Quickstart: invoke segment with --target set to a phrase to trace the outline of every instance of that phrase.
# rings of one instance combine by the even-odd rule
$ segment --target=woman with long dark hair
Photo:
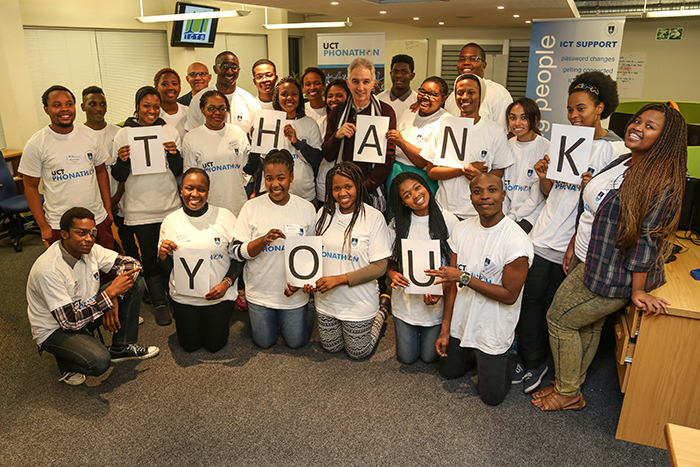
[[[616,180],[615,172],[621,165],[626,166],[621,183],[605,187],[607,191],[596,208],[590,231],[590,238],[584,264],[574,257],[569,268],[569,273],[557,292],[546,316],[557,378],[553,385],[536,392],[533,403],[542,410],[549,411],[572,409],[579,410],[586,406],[581,389],[587,370],[595,355],[606,316],[626,305],[630,300],[639,309],[655,316],[666,311],[668,301],[649,293],[665,283],[664,262],[670,253],[679,218],[687,168],[687,125],[678,111],[666,105],[657,103],[644,106],[632,117],[625,130],[625,144],[630,152],[611,163],[587,184],[598,197],[597,178]],[[579,215],[585,208],[580,205]]]

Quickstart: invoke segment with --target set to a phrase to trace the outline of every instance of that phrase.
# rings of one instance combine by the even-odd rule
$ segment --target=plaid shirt
[[[621,217],[620,189],[609,191],[597,210],[592,227],[591,238],[586,259],[584,283],[592,292],[611,298],[621,298],[630,297],[632,293],[632,273],[648,273],[644,289],[648,292],[666,283],[663,262],[657,262],[662,239],[656,237],[651,237],[647,233],[673,215],[675,207],[663,202],[653,203],[642,224],[642,233],[635,246],[624,256],[614,243]],[[606,167],[605,171],[623,162],[627,158],[620,158]],[[667,194],[665,192],[660,198],[665,199]]]

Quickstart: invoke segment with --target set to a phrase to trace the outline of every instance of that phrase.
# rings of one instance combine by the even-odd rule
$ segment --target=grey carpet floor
[[[146,323],[140,327],[140,344],[160,346],[160,356],[150,360],[115,364],[101,378],[89,377],[83,386],[71,387],[57,381],[60,375],[50,353],[40,357],[32,340],[26,314],[25,283],[31,264],[45,249],[36,236],[23,239],[24,252],[16,254],[7,240],[0,240],[0,461],[3,466],[101,465],[110,466],[270,466],[335,465],[589,466],[670,465],[665,451],[614,439],[622,402],[614,361],[614,351],[607,336],[590,370],[583,390],[588,406],[581,412],[540,413],[522,392],[522,386],[513,386],[503,405],[488,408],[477,396],[474,371],[459,380],[447,381],[440,377],[434,364],[401,365],[395,358],[393,326],[390,320],[374,354],[363,362],[351,361],[346,355],[323,352],[315,332],[310,345],[291,351],[281,342],[267,351],[253,345],[246,313],[235,312],[228,346],[214,355],[203,351],[187,354],[178,346],[174,326],[157,327],[147,305],[141,307]]]

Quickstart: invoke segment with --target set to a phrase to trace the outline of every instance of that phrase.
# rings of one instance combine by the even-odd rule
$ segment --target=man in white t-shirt
[[[104,92],[99,86],[89,86],[82,91],[82,99],[81,108],[86,114],[85,126],[91,129],[109,154],[105,166],[109,174],[117,157],[116,153],[111,152],[115,136],[120,128],[116,125],[105,122],[105,117],[108,107]],[[124,190],[124,183],[120,182],[109,176],[112,214],[113,222],[117,227],[122,250],[128,256],[139,259],[139,251],[133,231],[129,227],[124,225],[124,215],[120,203]]]
[[[66,211],[60,219],[60,241],[55,242],[35,262],[30,272],[27,283],[28,316],[33,337],[41,352],[46,351],[54,355],[62,375],[60,380],[72,385],[83,384],[86,375],[99,376],[108,369],[110,364],[126,360],[151,358],[159,353],[158,347],[144,347],[137,345],[139,313],[144,287],[139,275],[142,266],[136,260],[95,245],[96,227],[93,213],[83,207],[75,207]],[[101,325],[113,335],[109,350],[91,334]],[[100,272],[116,275],[115,280],[100,288]]]
[[[471,357],[475,357],[478,375],[478,389],[483,402],[489,405],[498,405],[503,401],[510,387],[514,364],[508,360],[508,351],[513,341],[522,298],[522,289],[534,254],[531,242],[519,226],[501,211],[505,193],[501,178],[493,174],[483,173],[473,178],[470,184],[471,201],[479,215],[461,222],[455,227],[448,242],[453,252],[451,266],[427,271],[428,275],[442,277],[441,282],[446,282],[444,309],[441,332],[435,345],[440,357],[439,371],[447,380],[462,377],[472,368]]]
[[[191,91],[184,95],[178,98],[177,102],[185,106],[189,106],[193,96],[203,89],[207,88],[212,77],[205,65],[199,62],[195,62],[190,64],[187,70],[187,74],[185,78],[191,89]]]
[[[233,52],[226,51],[217,55],[214,71],[217,76],[216,85],[208,87],[202,91],[218,90],[226,96],[230,103],[230,110],[227,114],[227,122],[240,127],[247,135],[250,131],[255,112],[261,108],[260,104],[256,98],[245,90],[237,86],[237,81],[240,71],[239,60]],[[203,124],[205,120],[200,108],[200,99],[204,92],[200,92],[192,97],[187,116],[186,130],[190,131]]]
[[[42,238],[50,244],[60,238],[59,221],[63,212],[74,206],[83,206],[95,214],[98,231],[97,243],[109,249],[113,248],[111,204],[109,177],[105,164],[108,159],[108,153],[92,130],[82,125],[74,125],[75,115],[75,98],[70,89],[54,84],[42,94],[44,110],[52,122],[34,134],[25,145],[20,163],[19,170],[23,175],[25,194],[32,213],[41,231]],[[44,204],[38,191],[39,181],[43,181]]]
[[[414,103],[417,102],[418,93],[410,88],[412,79],[415,77],[414,68],[414,60],[410,55],[400,54],[393,57],[391,63],[390,77],[392,82],[392,87],[378,94],[376,98],[388,104],[394,109],[397,119]]]
[[[276,74],[276,67],[274,63],[267,59],[260,59],[255,62],[252,68],[253,82],[258,91],[257,99],[262,109],[273,110],[272,100],[275,87],[278,77]]]
[[[482,78],[486,86],[484,101],[479,110],[480,116],[497,123],[508,133],[508,129],[506,119],[506,113],[507,107],[513,100],[509,92],[505,87],[498,83],[489,79],[484,79],[484,71],[487,65],[485,51],[477,43],[469,43],[463,47],[459,57],[459,61],[457,66],[459,74],[468,73],[473,73]],[[451,114],[455,116],[459,116],[460,112],[455,99],[454,90],[448,97],[445,103],[445,109]]]

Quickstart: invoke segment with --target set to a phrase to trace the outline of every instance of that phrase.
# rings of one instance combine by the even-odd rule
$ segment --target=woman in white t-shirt
[[[516,222],[526,233],[530,232],[544,206],[545,197],[539,187],[539,178],[534,171],[534,165],[545,156],[549,149],[550,142],[542,136],[538,126],[541,116],[537,103],[531,99],[523,97],[510,104],[506,111],[506,119],[514,136],[509,140],[514,157],[514,164],[505,169],[503,179],[506,192],[506,198],[503,209],[505,214]]]
[[[328,114],[324,97],[324,92],[326,88],[326,76],[322,69],[315,67],[309,67],[305,69],[301,79],[301,84],[303,88],[303,92],[306,96],[308,100],[305,105],[305,114],[318,122]]]
[[[134,231],[140,247],[144,277],[153,306],[156,324],[163,326],[171,324],[172,320],[165,291],[167,278],[157,264],[158,240],[161,223],[166,216],[180,207],[181,203],[178,193],[178,186],[176,178],[182,174],[182,160],[179,149],[180,137],[176,129],[160,118],[160,96],[157,90],[150,86],[144,86],[137,91],[135,116],[127,119],[122,129],[114,137],[113,148],[119,157],[112,167],[112,175],[118,182],[125,182],[125,190],[123,199],[124,223]],[[129,127],[147,127],[160,125],[164,143],[166,172],[132,175],[131,149],[129,143]],[[152,153],[151,157],[163,157]]]
[[[312,235],[314,230],[315,210],[311,203],[289,192],[294,179],[295,161],[288,150],[272,150],[266,155],[263,164],[264,180],[267,192],[251,199],[242,207],[233,235],[235,239],[231,256],[240,261],[246,261],[244,269],[245,292],[254,344],[266,349],[275,344],[280,333],[288,347],[297,348],[308,343],[313,326],[313,313],[309,313],[309,295],[288,284],[286,278],[284,240],[288,236]]]
[[[393,243],[391,256],[388,267],[388,275],[392,281],[391,286],[394,290],[391,295],[392,311],[395,328],[397,359],[402,363],[411,364],[420,359],[426,363],[435,363],[439,357],[435,348],[435,343],[440,332],[444,302],[439,295],[426,294],[422,295],[405,293],[403,289],[411,284],[404,273],[407,267],[402,261],[402,239],[428,240],[435,239],[440,241],[440,263],[433,266],[437,267],[450,265],[452,252],[448,244],[448,239],[458,220],[454,215],[440,208],[431,194],[428,185],[421,175],[411,172],[404,172],[397,175],[391,185],[389,192],[389,205],[394,216],[389,225],[390,238]]]
[[[326,351],[335,352],[345,349],[350,358],[357,359],[368,357],[377,344],[388,310],[380,305],[377,279],[385,274],[390,253],[387,225],[382,214],[371,206],[369,194],[364,183],[364,175],[358,166],[350,162],[343,162],[331,168],[327,176],[325,205],[317,214],[316,234],[323,237],[323,277],[318,280],[314,286],[307,285],[303,288],[307,293],[316,292],[315,297],[318,324],[321,343]]]
[[[564,263],[565,253],[575,230],[576,218],[576,208],[582,186],[596,173],[611,162],[621,152],[615,142],[621,138],[603,128],[600,122],[614,112],[619,102],[616,83],[607,75],[599,72],[588,72],[577,76],[570,85],[567,105],[569,122],[574,125],[594,128],[594,140],[587,171],[582,174],[580,185],[551,180],[546,177],[550,159],[547,155],[535,164],[534,168],[539,180],[540,189],[548,199],[529,235],[534,245],[535,257],[524,287],[522,307],[518,327],[519,353],[524,362],[524,368],[517,368],[512,382],[524,382],[523,392],[530,393],[538,387],[549,369],[544,361],[550,351],[546,319],[546,313],[553,300],[555,293],[566,276],[568,263]]]
[[[325,91],[325,98],[327,114],[317,121],[318,122],[321,135],[325,135],[327,127],[328,115],[335,108],[341,106],[346,102],[350,92],[345,80],[339,79],[333,79],[328,84]],[[327,173],[338,161],[328,161],[324,158],[320,163],[316,180],[316,196],[317,206],[320,208],[324,203],[326,192],[325,186]]]
[[[166,123],[175,126],[182,140],[186,133],[185,129],[187,118],[188,106],[179,103],[177,100],[181,91],[181,82],[179,74],[173,68],[163,68],[157,72],[154,78],[154,85],[161,97],[161,109],[160,116]]]
[[[476,212],[470,201],[470,181],[479,173],[490,172],[502,178],[504,169],[513,163],[512,153],[504,130],[496,123],[479,116],[479,109],[484,99],[486,87],[482,78],[472,73],[464,73],[455,80],[455,98],[461,112],[460,117],[474,119],[474,125],[470,141],[470,148],[465,160],[469,162],[467,167],[458,168],[435,165],[436,158],[440,156],[441,148],[438,148],[439,132],[435,132],[428,143],[421,151],[420,155],[427,160],[427,173],[430,179],[439,181],[436,198],[440,205],[461,219],[465,219],[476,216]],[[445,113],[442,118],[451,116]]]
[[[228,249],[236,222],[235,216],[229,210],[208,204],[208,195],[210,188],[210,179],[207,173],[199,168],[190,168],[184,174],[180,191],[183,206],[166,217],[161,225],[159,240],[160,244],[158,252],[159,263],[164,270],[170,270],[169,293],[172,300],[178,341],[187,352],[192,352],[203,347],[210,352],[216,352],[226,345],[229,334],[229,323],[237,293],[234,284],[243,267],[242,263],[230,259]],[[193,290],[194,281],[204,279],[208,290],[204,296]],[[190,279],[189,288],[177,280],[174,268],[178,268]],[[197,266],[198,255],[210,258],[209,268],[200,270]]]
[[[246,134],[237,126],[226,122],[227,114],[230,110],[230,104],[223,93],[217,90],[205,91],[200,100],[200,108],[205,118],[205,124],[189,131],[183,140],[182,152],[185,171],[192,167],[200,167],[212,178],[212,186],[209,195],[209,200],[212,205],[226,208],[237,216],[247,199],[245,187],[247,180],[245,171],[250,152],[250,145]]]
[[[314,119],[305,115],[304,105],[301,87],[293,77],[289,76],[281,79],[276,86],[273,95],[273,109],[286,112],[287,120],[283,131],[285,139],[284,147],[294,156],[294,182],[290,188],[290,192],[310,202],[314,201],[316,197],[314,168],[318,168],[323,156],[321,149],[322,140],[318,125]]]
[[[398,174],[408,171],[416,173],[425,179],[432,194],[437,193],[438,185],[436,181],[428,179],[426,172],[427,162],[419,153],[430,140],[431,136],[439,130],[440,119],[446,112],[443,107],[448,93],[447,83],[441,77],[433,76],[425,79],[418,92],[418,112],[408,109],[402,114],[397,116],[397,129],[387,132],[386,138],[396,143],[396,159],[387,183],[387,189],[389,189],[392,181]]]

